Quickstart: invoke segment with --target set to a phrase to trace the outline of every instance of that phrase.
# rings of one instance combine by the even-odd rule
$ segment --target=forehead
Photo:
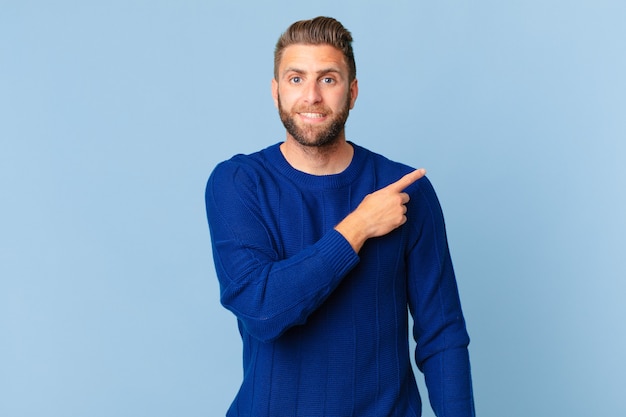
[[[292,69],[297,69],[303,71],[318,71],[321,69],[333,69],[343,72],[348,72],[348,66],[345,58],[342,52],[338,49],[330,45],[317,45],[295,44],[289,46],[284,49],[281,57],[279,68],[279,73]]]

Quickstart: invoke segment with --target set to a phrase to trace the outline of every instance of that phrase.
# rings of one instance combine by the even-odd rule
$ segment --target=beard
[[[278,99],[278,106],[280,118],[286,130],[297,142],[303,146],[320,148],[331,146],[335,144],[344,132],[346,122],[348,118],[350,109],[350,101],[348,96],[345,106],[337,113],[334,113],[328,108],[324,106],[313,106],[309,108],[302,107],[295,109],[291,112],[283,108],[279,94]],[[323,113],[330,116],[326,123],[319,125],[298,125],[295,114],[301,112]]]

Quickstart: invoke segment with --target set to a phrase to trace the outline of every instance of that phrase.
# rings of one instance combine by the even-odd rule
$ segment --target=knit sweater
[[[468,348],[469,340],[461,308],[440,205],[428,178],[422,178],[407,188],[411,199],[407,206],[407,223],[386,235],[368,240],[358,254],[334,227],[358,205],[365,196],[397,180],[412,169],[353,144],[354,154],[351,164],[340,174],[320,176],[306,174],[291,167],[276,144],[252,155],[238,155],[218,165],[210,176],[206,191],[206,204],[221,303],[236,316],[243,344],[243,382],[226,416],[357,416],[361,417],[396,416],[401,417],[420,416],[422,403],[410,362],[408,311],[412,314],[414,324],[412,334],[416,341],[415,360],[425,377],[431,405],[438,417],[465,417],[474,415]]]

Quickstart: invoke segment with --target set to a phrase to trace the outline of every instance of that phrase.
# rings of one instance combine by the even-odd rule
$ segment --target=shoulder
[[[380,187],[385,186],[397,181],[403,176],[415,170],[416,167],[400,162],[392,160],[383,155],[362,147],[355,146],[370,160],[370,165],[375,174]],[[432,186],[425,176],[408,188],[407,191],[411,194],[414,189],[419,188],[423,183],[426,188],[432,188]]]
[[[415,167],[404,163],[392,160],[380,154],[362,147],[359,147],[369,160],[376,176],[379,188],[390,184],[397,181],[403,176],[411,172],[416,169]],[[410,195],[413,206],[417,206],[429,209],[426,211],[440,211],[440,205],[434,188],[429,178],[425,176],[408,187],[405,191]]]
[[[244,185],[249,182],[258,182],[260,178],[267,176],[269,172],[267,155],[272,152],[277,145],[272,146],[250,154],[239,154],[235,155],[229,159],[221,162],[216,165],[211,174],[208,181],[208,185],[219,187],[239,185]]]

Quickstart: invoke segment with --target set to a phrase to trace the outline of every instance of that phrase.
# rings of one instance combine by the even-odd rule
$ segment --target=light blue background
[[[223,416],[241,380],[240,345],[233,316],[219,305],[203,202],[204,183],[216,163],[236,153],[254,151],[285,138],[270,96],[273,43],[291,21],[322,15],[336,16],[353,32],[361,93],[347,126],[348,138],[396,160],[427,168],[443,205],[462,298],[472,340],[471,353],[478,415],[489,417],[565,416],[625,416],[626,288],[626,105],[625,2],[617,0],[409,1],[319,1],[314,4],[249,1],[0,1],[0,415],[10,417]]]

